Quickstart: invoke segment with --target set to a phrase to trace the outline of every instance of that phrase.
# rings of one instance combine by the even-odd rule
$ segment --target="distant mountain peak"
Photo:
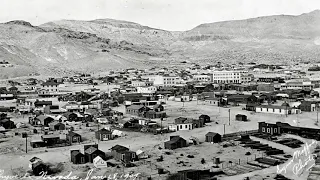
[[[34,27],[31,23],[26,21],[20,20],[15,20],[7,22],[4,24],[14,24],[26,26],[30,27]]]
[[[302,15],[316,16],[320,16],[320,10],[318,9],[313,11],[312,11],[308,13],[303,13]]]

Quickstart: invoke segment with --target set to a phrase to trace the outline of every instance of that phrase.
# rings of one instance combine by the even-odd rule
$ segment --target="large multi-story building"
[[[49,80],[49,81],[42,83],[41,86],[40,90],[38,90],[38,95],[41,96],[56,96],[61,94],[60,89],[63,85],[62,83],[58,83],[57,81],[53,80]]]
[[[182,80],[179,76],[164,76],[157,75],[153,76],[149,76],[147,77],[149,81],[153,82],[154,86],[176,86],[182,84],[183,81]]]
[[[295,89],[310,90],[314,89],[314,87],[315,85],[310,82],[312,81],[292,81],[290,82],[282,83],[280,89],[280,90],[291,89]]]
[[[242,75],[246,75],[248,73],[245,71],[230,71],[225,70],[221,71],[213,71],[213,75],[212,80],[213,83],[241,83],[241,77]]]
[[[132,87],[147,86],[152,86],[153,84],[153,82],[150,82],[146,81],[148,82],[144,81],[132,81],[131,84]]]
[[[196,74],[198,75],[193,75],[193,79],[194,81],[205,82],[211,82],[212,80],[212,76],[211,75],[203,74]]]
[[[137,93],[147,94],[146,93],[148,94],[152,94],[156,92],[157,90],[158,89],[154,86],[138,86],[140,87],[136,87],[137,91]]]

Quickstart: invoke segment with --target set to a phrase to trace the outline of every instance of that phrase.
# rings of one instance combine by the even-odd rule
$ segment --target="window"
[[[274,128],[274,133],[277,133],[277,128]]]
[[[267,107],[267,111],[268,113],[268,109]]]
[[[182,129],[182,125],[180,125],[180,129]]]
[[[188,128],[188,125],[185,125],[185,128]]]
[[[270,133],[270,128],[267,128],[267,133]]]
[[[263,126],[262,128],[262,132],[265,132],[265,128]]]
[[[125,154],[121,154],[121,160],[124,160]]]
[[[280,114],[281,113],[281,109],[279,109]]]
[[[132,157],[134,160],[135,156],[135,153],[132,153]]]
[[[261,110],[262,112],[262,108],[260,108]]]
[[[275,109],[273,107],[273,112],[275,112]]]

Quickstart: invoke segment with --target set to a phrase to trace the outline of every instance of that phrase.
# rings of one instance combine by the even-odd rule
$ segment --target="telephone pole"
[[[317,121],[316,121],[318,125],[318,116],[319,108],[319,104],[317,102],[316,106],[317,116]]]
[[[162,134],[162,124],[163,118],[161,118],[160,133]]]
[[[230,109],[228,110],[229,114],[229,127],[230,125]]]
[[[99,132],[99,120],[97,120],[98,126],[98,134]],[[100,135],[98,138],[98,145],[99,143]]]
[[[27,138],[28,134],[26,133],[22,133],[22,138],[26,138],[26,149],[25,150],[27,154]]]

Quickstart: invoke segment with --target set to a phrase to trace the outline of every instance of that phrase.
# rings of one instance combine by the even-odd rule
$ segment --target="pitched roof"
[[[48,81],[41,84],[44,86],[49,86],[54,85],[58,85],[61,84],[53,81]]]
[[[71,154],[71,156],[76,156],[80,154],[83,155],[80,151],[72,151]]]
[[[112,147],[111,150],[117,151],[118,152],[129,151],[129,148],[119,145],[116,145]]]
[[[129,109],[138,110],[144,107],[143,105],[133,105],[126,107]]]
[[[70,132],[66,135],[71,136],[82,136],[72,131],[68,131]]]
[[[48,135],[42,135],[42,138],[47,138],[45,139],[52,138],[60,138],[60,135],[58,134],[50,134]]]
[[[209,132],[204,136],[213,136],[220,135],[220,134],[213,132]]]
[[[97,148],[91,146],[91,147],[85,150],[85,153],[90,154],[91,154],[98,150]]]
[[[175,136],[173,137],[168,141],[165,143],[173,144],[179,141],[180,140],[186,140],[179,136]]]
[[[267,105],[259,105],[261,106],[257,106],[257,108],[268,108],[279,109],[283,109],[290,110],[293,108],[285,106],[281,106]]]
[[[111,131],[104,128],[102,129],[101,129],[98,131],[96,132],[101,133],[111,133],[109,134],[113,133]]]

